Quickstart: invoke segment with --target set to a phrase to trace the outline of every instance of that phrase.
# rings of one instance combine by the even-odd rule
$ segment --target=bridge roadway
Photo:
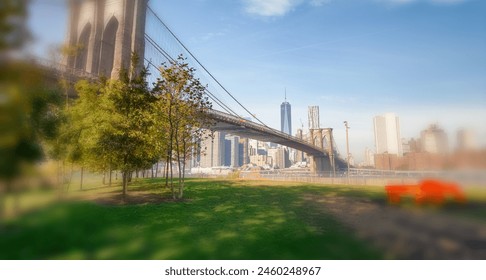
[[[216,131],[226,132],[235,135],[252,139],[279,144],[299,150],[304,152],[311,156],[318,157],[328,157],[328,152],[317,147],[303,140],[271,128],[219,111],[215,110],[208,110],[207,114],[215,122],[211,128]]]

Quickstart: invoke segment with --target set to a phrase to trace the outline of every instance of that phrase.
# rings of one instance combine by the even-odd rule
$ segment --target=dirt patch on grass
[[[140,205],[157,204],[173,202],[180,202],[185,200],[176,200],[167,198],[157,194],[131,193],[133,194],[128,194],[124,198],[122,194],[116,194],[93,199],[89,199],[99,204],[106,205]]]
[[[124,205],[143,205],[158,204],[176,202],[185,202],[190,200],[185,199],[179,200],[175,200],[170,197],[170,193],[168,191],[163,193],[137,190],[128,192],[125,197],[123,195],[119,189],[107,188],[103,190],[98,190],[94,192],[86,191],[88,192],[80,192],[75,194],[70,197],[70,199],[81,201],[90,201],[94,202],[98,204],[109,206],[111,205],[115,206]]]
[[[417,208],[408,210],[398,206],[391,206],[384,202],[373,201],[369,199],[332,196],[307,195],[303,198],[315,207],[317,212],[330,213],[354,232],[358,237],[367,241],[384,252],[386,258],[393,259],[486,259],[486,225],[477,221],[463,219],[440,212]]]

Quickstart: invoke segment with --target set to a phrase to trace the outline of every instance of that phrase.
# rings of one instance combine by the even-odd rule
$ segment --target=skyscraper
[[[421,145],[422,151],[434,154],[444,154],[448,152],[448,142],[447,135],[444,130],[443,130],[436,124],[432,124],[425,130],[421,131]]]
[[[207,131],[205,140],[203,140],[201,144],[200,167],[206,168],[210,167],[223,166],[225,162],[225,133],[219,132],[217,131],[212,133],[212,137],[208,137],[211,135],[211,132]]]
[[[281,132],[283,132],[289,135],[292,135],[291,118],[291,106],[289,102],[287,102],[286,97],[285,95],[285,100],[281,105]]]
[[[395,154],[399,156],[403,155],[400,132],[399,119],[395,114],[391,113],[387,113],[380,116],[375,116],[373,120],[374,122],[374,129],[375,139],[376,153],[379,154],[387,153],[390,154]]]
[[[473,150],[477,149],[477,145],[476,136],[474,132],[474,131],[467,129],[462,129],[457,132],[457,149],[460,150]]]

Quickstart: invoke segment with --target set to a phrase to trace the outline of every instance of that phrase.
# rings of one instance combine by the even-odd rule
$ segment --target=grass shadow
[[[333,192],[324,188],[311,185],[217,180],[187,180],[186,201],[171,203],[168,191],[159,191],[161,180],[141,180],[130,186],[129,193],[134,199],[132,204],[81,202],[61,203],[21,217],[6,224],[0,234],[0,259],[376,259],[383,258],[380,254],[359,240],[347,229],[326,213],[320,212],[302,199],[305,193],[328,195]]]

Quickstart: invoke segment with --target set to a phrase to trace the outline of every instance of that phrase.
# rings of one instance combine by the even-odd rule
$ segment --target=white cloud
[[[429,0],[429,2],[440,4],[458,4],[463,3],[469,0]]]
[[[254,15],[265,17],[278,17],[283,16],[290,12],[300,5],[306,4],[315,7],[323,6],[333,1],[334,0],[242,0],[244,5],[245,12]],[[469,0],[368,0],[371,1],[380,2],[385,4],[398,6],[420,2],[427,2],[432,4],[445,5],[461,4]]]
[[[407,4],[412,3],[418,1],[416,0],[379,0],[377,1],[386,3],[399,5],[403,4]]]
[[[331,2],[331,0],[311,0],[310,3],[310,5],[315,6],[321,6],[323,5]]]
[[[268,17],[277,16],[282,16],[286,14],[292,10],[302,2],[302,0],[264,0],[266,1],[258,0],[244,0],[245,7],[245,11],[250,14]]]
[[[390,4],[395,5],[401,5],[408,4],[416,2],[426,2],[436,4],[460,4],[465,2],[469,0],[374,0],[376,1]]]
[[[250,14],[266,17],[274,17],[283,16],[290,12],[298,6],[303,4],[307,4],[316,7],[321,6],[332,1],[330,0],[243,0],[246,12]]]

